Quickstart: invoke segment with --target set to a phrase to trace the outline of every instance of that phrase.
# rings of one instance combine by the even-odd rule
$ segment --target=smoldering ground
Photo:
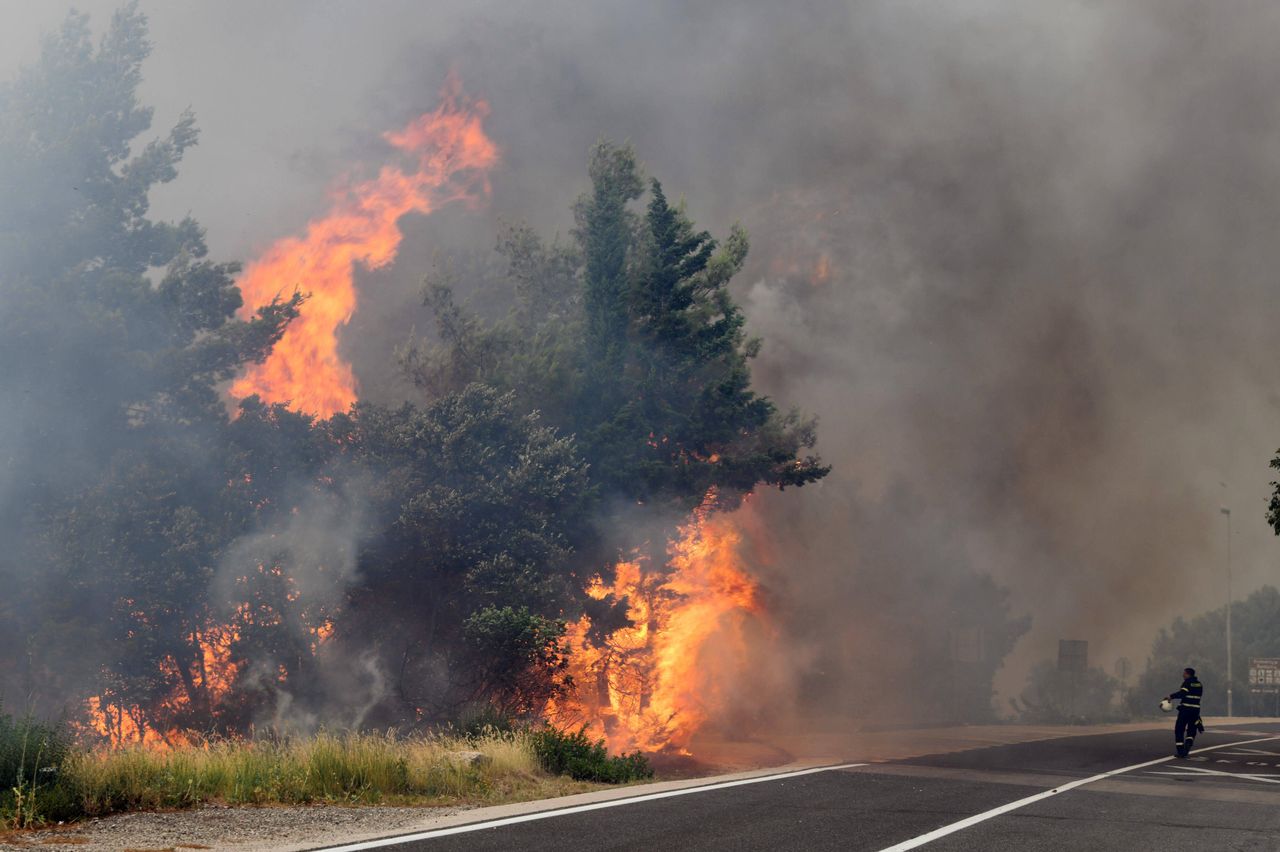
[[[405,253],[393,269],[363,276],[362,305],[345,342],[367,387],[390,387],[391,351],[411,328],[431,325],[417,292],[433,248],[487,247],[499,219],[530,221],[545,234],[570,228],[569,203],[584,186],[585,150],[599,136],[627,140],[699,223],[722,235],[739,218],[753,237],[752,263],[734,285],[764,346],[755,370],[768,393],[820,416],[819,448],[836,469],[820,486],[758,501],[774,547],[764,575],[786,626],[785,658],[813,661],[803,688],[829,702],[857,666],[909,667],[920,623],[934,625],[929,654],[948,654],[946,636],[983,598],[977,577],[986,573],[1010,590],[1009,615],[1034,619],[1000,674],[1001,689],[1015,694],[1030,664],[1051,654],[1057,638],[1089,639],[1094,663],[1143,659],[1158,625],[1223,603],[1224,504],[1233,508],[1236,594],[1276,580],[1274,544],[1262,520],[1278,399],[1272,381],[1278,183],[1276,77],[1269,42],[1280,12],[1261,2],[1221,9],[1155,1],[1122,3],[805,3],[747,9],[735,4],[559,4],[512,8],[507,4],[229,4],[188,9],[145,3],[157,48],[144,73],[160,126],[189,104],[197,111],[203,140],[156,202],[177,216],[190,208],[207,226],[214,256],[247,258],[321,209],[326,185],[353,162],[378,162],[378,133],[429,107],[448,67],[493,106],[489,130],[504,152],[489,207],[409,222]],[[5,37],[20,60],[51,21],[11,3]],[[111,2],[86,6],[103,21]]]

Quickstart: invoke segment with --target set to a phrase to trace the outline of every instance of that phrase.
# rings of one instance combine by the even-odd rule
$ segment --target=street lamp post
[[[1233,717],[1233,678],[1232,655],[1232,592],[1231,569],[1231,510],[1227,507],[1221,507],[1220,512],[1226,516],[1227,526],[1227,592],[1226,625],[1227,675],[1227,717]]]

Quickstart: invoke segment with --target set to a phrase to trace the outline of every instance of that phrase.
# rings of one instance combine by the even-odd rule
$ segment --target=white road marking
[[[1076,788],[1121,774],[1174,760],[1173,756],[1162,758],[1113,770],[1083,779],[1076,780],[1044,792],[1030,796],[972,816],[895,845],[885,848],[880,852],[899,852],[919,847],[938,839],[987,820]],[[1192,753],[1200,753],[1280,739],[1280,736],[1273,736],[1197,749]]]
[[[499,819],[467,824],[339,846],[317,848],[316,852],[353,852],[488,829],[649,801],[764,782],[782,780],[818,773],[867,766],[866,762],[825,766],[673,790],[525,814]]]
[[[1280,784],[1280,774],[1272,773],[1235,773],[1192,766],[1188,766],[1183,770],[1153,771],[1144,774],[1151,775],[1174,776],[1199,776],[1210,775],[1225,776],[1233,778],[1241,778]]]

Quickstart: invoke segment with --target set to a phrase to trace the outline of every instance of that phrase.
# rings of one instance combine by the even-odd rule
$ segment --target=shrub
[[[544,769],[554,775],[566,774],[576,780],[593,781],[607,783],[622,783],[653,777],[653,772],[646,757],[640,751],[613,757],[608,756],[603,740],[593,742],[585,733],[585,726],[574,732],[562,731],[548,725],[531,733],[534,751]]]
[[[469,741],[482,740],[491,736],[514,733],[521,727],[512,716],[491,704],[484,703],[468,706],[459,715],[454,727],[458,734]]]
[[[75,816],[76,798],[64,782],[62,771],[70,742],[60,727],[25,718],[16,720],[0,711],[0,825],[23,827],[40,823],[50,819],[65,819]]]
[[[1090,724],[1125,720],[1124,711],[1113,701],[1120,688],[1120,682],[1097,667],[1078,673],[1060,671],[1055,661],[1047,660],[1037,664],[1028,675],[1027,685],[1021,693],[1021,702],[1010,701],[1021,721],[1034,724]]]

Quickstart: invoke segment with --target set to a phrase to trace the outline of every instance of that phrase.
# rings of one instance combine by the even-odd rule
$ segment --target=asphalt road
[[[1160,760],[1172,751],[1171,732],[1144,731],[1064,738],[818,772],[552,816],[377,847],[398,852],[448,852],[452,850],[778,850],[874,850],[918,848],[933,850],[1171,850],[1280,850],[1280,724],[1211,729],[1196,740],[1197,753],[1187,760]]]

